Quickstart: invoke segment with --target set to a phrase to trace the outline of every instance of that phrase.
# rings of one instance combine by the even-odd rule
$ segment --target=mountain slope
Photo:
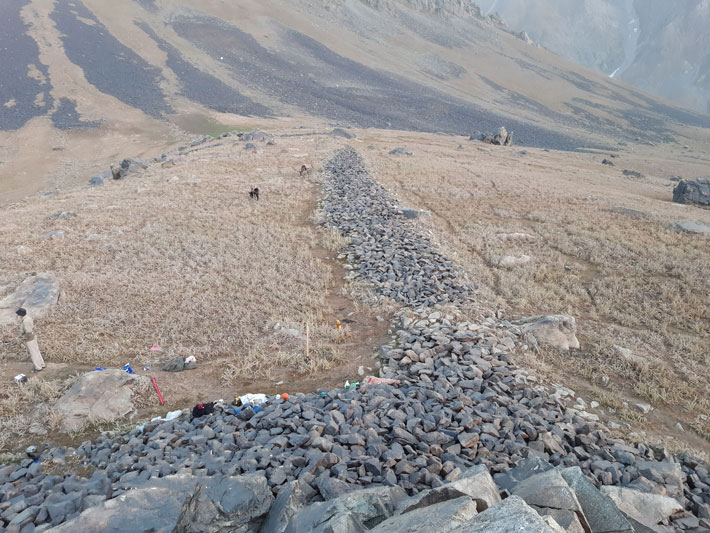
[[[681,105],[705,114],[710,114],[710,58],[707,53],[710,41],[707,29],[710,24],[710,4],[705,0],[689,0],[682,2],[669,2],[661,0],[477,0],[485,12],[498,11],[505,22],[516,31],[526,31],[533,40],[566,58],[605,75],[609,75]]]
[[[338,2],[284,1],[264,3],[246,0],[227,4],[192,0],[134,0],[118,6],[98,0],[19,0],[2,9],[7,18],[19,22],[0,36],[3,61],[12,65],[12,76],[3,73],[0,97],[0,181],[6,190],[27,191],[87,176],[124,155],[155,154],[184,140],[176,125],[193,133],[209,133],[223,123],[247,128],[270,122],[296,121],[313,125],[345,125],[467,134],[476,130],[493,130],[503,125],[514,131],[517,143],[570,150],[582,147],[614,147],[618,141],[668,142],[680,135],[705,136],[685,126],[710,127],[710,119],[674,108],[618,82],[594,75],[516,38],[464,0],[346,0]]]

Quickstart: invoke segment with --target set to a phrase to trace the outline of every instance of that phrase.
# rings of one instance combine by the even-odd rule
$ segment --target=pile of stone
[[[352,242],[344,258],[354,267],[349,279],[360,278],[376,286],[383,297],[415,307],[429,305],[458,302],[472,298],[473,291],[470,285],[461,281],[462,275],[452,262],[438,252],[428,238],[419,234],[406,222],[407,218],[386,191],[369,176],[358,153],[350,147],[338,151],[325,167],[324,199],[322,205],[328,224],[337,229]]]
[[[332,486],[327,499],[312,502],[317,492],[305,479],[294,480],[282,485],[275,499],[263,473],[232,476],[199,477],[191,475],[170,476],[150,482],[117,498],[118,505],[102,505],[53,530],[58,533],[78,531],[87,532],[111,530],[197,532],[234,531],[276,533],[309,531],[338,532],[376,531],[384,532],[513,531],[534,533],[663,531],[667,528],[661,524],[682,509],[672,498],[655,494],[644,494],[628,489],[597,490],[577,467],[555,469],[540,459],[523,462],[496,483],[484,466],[473,467],[464,471],[458,479],[410,496],[399,486],[381,486],[359,489],[341,482]]]
[[[613,438],[594,414],[585,411],[580,402],[570,405],[574,393],[566,389],[549,390],[515,364],[515,353],[530,343],[530,322],[516,324],[489,318],[480,323],[459,322],[443,308],[430,305],[452,301],[439,294],[436,283],[460,300],[471,295],[453,267],[436,273],[435,282],[420,272],[445,260],[403,217],[385,191],[370,179],[355,151],[339,151],[327,167],[325,208],[331,221],[352,239],[346,255],[359,265],[358,272],[387,295],[411,306],[397,313],[395,338],[381,349],[382,377],[398,380],[395,385],[382,384],[272,398],[264,405],[235,407],[217,402],[214,414],[155,421],[120,436],[103,435],[76,448],[49,448],[38,460],[0,468],[0,528],[17,532],[43,531],[64,524],[58,531],[134,530],[139,531],[567,531],[618,532],[710,529],[710,476],[707,465],[687,454],[673,456],[664,450]]]

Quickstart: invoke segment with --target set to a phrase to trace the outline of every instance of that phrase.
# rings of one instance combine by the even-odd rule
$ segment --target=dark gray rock
[[[352,492],[330,501],[314,503],[298,512],[292,519],[285,531],[289,533],[296,533],[304,531],[326,531],[330,529],[340,531],[335,525],[343,520],[350,524],[361,524],[369,528],[373,527],[393,515],[397,504],[407,496],[401,487],[375,487]]]
[[[519,483],[535,475],[552,470],[554,467],[545,460],[538,457],[531,457],[520,461],[510,470],[504,473],[499,474],[494,477],[494,481],[500,490],[506,490],[510,493]]]
[[[231,477],[208,478],[204,481],[198,482],[194,490],[184,503],[173,533],[216,533],[226,531],[257,532],[270,508],[273,501],[273,496],[265,477],[260,474]]]
[[[681,180],[676,186],[673,191],[673,201],[677,203],[686,204],[693,204],[703,206],[710,206],[710,178],[700,178],[695,180]]]
[[[75,518],[54,529],[53,533],[117,533],[129,531],[136,533],[171,533],[175,527],[184,501],[193,491],[198,481],[205,480],[185,473],[160,479],[153,479],[137,488],[126,492],[100,506],[88,509]]]
[[[284,485],[280,490],[264,524],[262,529],[263,533],[282,533],[287,530],[288,525],[296,514],[306,506],[315,493],[308,483],[300,480],[296,480]]]
[[[579,467],[571,467],[561,471],[562,476],[575,494],[590,528],[593,533],[633,533],[633,527],[609,497],[602,494],[582,472]]]
[[[413,151],[405,149],[406,148],[401,147],[397,147],[389,152],[390,155],[406,155],[411,156],[413,155]]]

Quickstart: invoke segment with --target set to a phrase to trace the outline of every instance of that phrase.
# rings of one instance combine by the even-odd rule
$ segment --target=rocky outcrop
[[[513,146],[513,138],[514,132],[508,132],[505,127],[500,127],[497,133],[487,133],[475,132],[469,136],[469,140],[477,140],[489,144],[504,146]]]
[[[11,324],[17,321],[16,310],[23,306],[33,318],[43,317],[58,303],[60,295],[60,280],[51,273],[39,273],[26,278],[16,289],[13,293],[0,300],[0,326]]]
[[[691,204],[703,206],[710,206],[710,178],[701,178],[694,180],[681,180],[673,191],[673,201],[677,203],[686,204]]]

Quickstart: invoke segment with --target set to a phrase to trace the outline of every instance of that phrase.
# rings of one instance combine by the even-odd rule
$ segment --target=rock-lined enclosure
[[[358,531],[364,528],[385,531],[419,526],[436,531],[425,516],[446,516],[454,531],[510,531],[513,516],[524,531],[577,531],[586,523],[592,531],[646,531],[619,511],[615,501],[649,501],[659,510],[672,508],[662,497],[673,499],[682,510],[658,519],[682,530],[709,526],[710,482],[707,465],[687,454],[674,457],[662,450],[613,438],[595,416],[571,404],[573,391],[547,389],[515,363],[515,352],[532,342],[525,325],[493,319],[462,321],[448,306],[473,303],[474,291],[463,273],[410,224],[393,199],[369,175],[357,153],[346,148],[326,164],[323,207],[328,221],[351,240],[343,255],[353,267],[352,272],[373,285],[378,295],[403,304],[394,321],[395,339],[381,348],[382,376],[399,380],[398,385],[366,385],[357,390],[336,390],[272,399],[259,409],[218,404],[213,415],[152,422],[121,436],[104,435],[75,449],[58,447],[44,452],[39,463],[28,461],[0,469],[0,518],[7,530],[41,531],[68,521],[63,530],[91,531],[91,517],[113,516],[101,524],[127,524],[137,531],[151,523],[133,519],[145,509],[149,516],[159,516],[166,531],[216,531],[225,526],[254,532],[266,524],[265,531],[308,530]],[[157,509],[149,494],[170,494],[172,498]],[[507,498],[501,503],[486,501],[479,491]],[[245,494],[243,506],[219,494]],[[610,492],[603,487],[621,487],[633,492]],[[644,525],[663,531],[662,523]],[[544,485],[549,491],[530,490]]]

